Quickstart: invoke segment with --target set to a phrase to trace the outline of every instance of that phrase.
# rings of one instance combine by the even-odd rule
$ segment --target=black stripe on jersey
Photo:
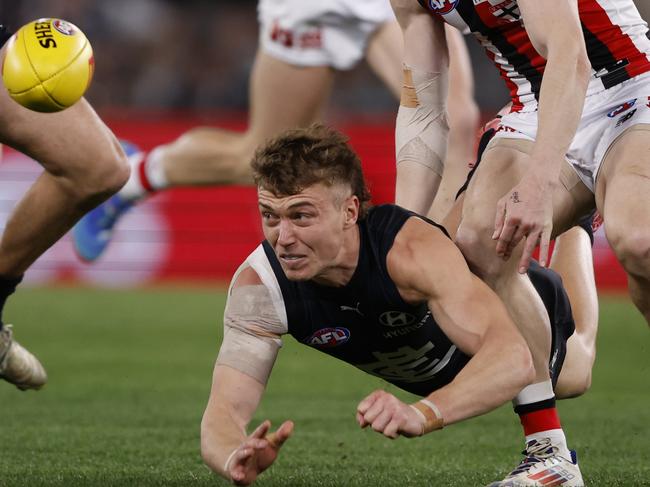
[[[630,78],[630,77],[625,67],[628,63],[623,63],[617,67],[618,60],[604,43],[599,40],[596,35],[589,30],[584,23],[581,23],[587,51],[588,57],[593,69],[597,72],[601,70],[606,70],[610,72],[600,77],[604,87],[608,89]]]
[[[527,81],[531,84],[531,90],[534,95],[536,100],[539,101],[542,78],[542,74],[532,66],[531,60],[525,55],[518,52],[516,47],[508,42],[508,40],[495,29],[490,28],[483,23],[472,1],[462,1],[457,4],[456,10],[469,27],[472,32],[478,32],[490,41],[508,61],[513,66],[519,66],[518,73],[525,77]],[[509,53],[508,57],[504,53]]]

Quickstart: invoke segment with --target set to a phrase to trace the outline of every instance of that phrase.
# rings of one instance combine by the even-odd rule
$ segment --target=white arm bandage
[[[427,73],[404,65],[404,81],[399,109],[397,117],[395,137],[397,165],[403,162],[420,164],[430,169],[442,177],[447,144],[447,135],[449,130],[446,117],[446,102],[448,78],[447,73]]]
[[[269,291],[265,285],[247,285],[233,288],[228,299],[224,316],[224,337],[217,360],[217,364],[229,366],[250,376],[262,383],[266,384],[281,344],[280,334],[286,333],[286,326],[278,316]]]

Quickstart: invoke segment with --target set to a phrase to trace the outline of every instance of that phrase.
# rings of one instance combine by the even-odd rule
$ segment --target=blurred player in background
[[[2,322],[2,310],[8,297],[13,293],[31,264],[70,229],[81,216],[121,188],[128,178],[129,168],[119,143],[84,99],[69,108],[57,113],[44,114],[31,111],[14,102],[2,85],[0,89],[0,142],[22,152],[40,163],[45,170],[17,205],[4,228],[0,242],[0,376],[21,389],[38,389],[47,381],[47,375],[39,361],[29,352],[14,340],[12,328]],[[4,45],[12,34],[0,25],[0,45]],[[5,46],[0,51],[0,58],[4,59],[5,51]]]
[[[200,127],[189,131],[170,144],[159,146],[147,154],[140,154],[134,146],[127,147],[133,169],[130,180],[118,194],[85,217],[74,229],[74,242],[79,255],[88,262],[97,259],[109,242],[113,227],[121,214],[139,200],[165,188],[177,186],[251,184],[250,160],[256,147],[265,140],[285,129],[307,125],[319,119],[330,94],[337,70],[351,69],[364,57],[372,69],[398,99],[402,84],[401,55],[401,34],[388,0],[368,0],[361,2],[350,0],[309,2],[302,0],[260,0],[258,7],[260,30],[259,47],[250,79],[250,103],[249,126],[244,134],[216,128]],[[473,77],[462,34],[451,27],[448,32],[450,50],[454,51],[449,100],[450,147],[431,152],[426,164],[405,160],[397,166],[397,202],[408,207],[426,207],[423,213],[427,213],[442,179],[443,183],[431,214],[437,219],[446,213],[467,172],[467,163],[473,159],[473,144],[479,116],[473,97]]]
[[[281,344],[282,335],[291,334],[297,341],[347,362],[423,399],[410,406],[384,390],[375,391],[359,403],[356,417],[361,427],[369,426],[389,438],[418,436],[491,410],[516,396],[517,407],[526,415],[527,400],[518,392],[534,378],[530,352],[498,297],[469,270],[461,254],[443,228],[393,204],[367,209],[369,198],[359,160],[340,134],[319,126],[284,133],[260,148],[253,160],[261,216],[266,240],[245,260],[233,277],[224,318],[224,338],[214,370],[212,390],[202,423],[202,455],[212,469],[239,485],[249,485],[276,460],[281,444],[290,436],[294,425],[288,420],[272,433],[266,420],[248,436],[245,431],[257,408]],[[562,380],[565,344],[574,327],[570,304],[559,279],[553,272],[538,266],[531,271],[552,323],[553,352],[544,356],[555,380]],[[541,478],[547,469],[555,470],[555,480],[571,486],[583,486],[579,468],[566,446],[537,435],[524,423],[530,456],[526,461]],[[557,414],[543,418],[555,424],[554,435],[563,435]],[[568,396],[583,392],[566,390]]]

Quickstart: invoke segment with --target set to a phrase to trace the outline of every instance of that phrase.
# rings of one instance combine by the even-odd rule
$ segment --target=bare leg
[[[370,66],[377,75],[399,100],[403,82],[402,64],[403,42],[401,30],[397,22],[390,22],[381,27],[369,41],[366,58]],[[425,215],[432,202],[442,177],[431,169],[415,163],[401,162],[396,169],[396,187],[395,200],[397,204]]]
[[[565,289],[569,298],[576,327],[575,333],[568,339],[566,358],[555,389],[557,398],[575,397],[582,394],[588,390],[591,384],[591,373],[596,351],[596,338],[598,327],[598,302],[595,282],[590,238],[581,227],[573,227],[556,239],[555,246],[550,265],[562,278]]]
[[[496,202],[519,179],[525,168],[532,142],[516,141],[499,139],[493,142],[484,155],[483,160],[469,186],[464,202],[462,220],[455,239],[474,271],[490,285],[501,297],[530,347],[535,364],[537,374],[535,382],[549,381],[548,360],[550,349],[550,332],[548,316],[540,298],[527,276],[518,274],[516,268],[521,245],[516,249],[517,255],[513,254],[507,262],[496,257],[495,244],[491,238]],[[554,196],[554,213],[556,229],[563,229],[576,219],[592,201],[592,196],[584,185],[576,185],[572,194],[561,186]]]
[[[606,222],[606,234],[609,242],[627,274],[631,298],[650,325],[650,215],[648,211],[650,205],[650,125],[635,125],[626,131],[611,148],[604,161],[599,174],[596,190],[596,198],[599,210]]]
[[[86,101],[82,100],[62,112],[47,114],[33,112],[19,105],[9,98],[4,86],[0,86],[0,141],[19,150],[41,163],[45,170],[20,201],[9,218],[0,241],[0,377],[14,384],[20,389],[39,389],[47,380],[47,374],[39,361],[13,338],[13,330],[2,323],[2,311],[7,298],[14,292],[24,273],[37,258],[71,228],[80,217],[119,189],[127,181],[129,170],[125,156],[112,133],[101,121]],[[0,58],[4,57],[5,49],[0,50]]]
[[[450,52],[449,89],[447,104],[449,131],[447,150],[443,173],[439,174],[431,169],[418,164],[402,162],[397,168],[396,195],[396,203],[422,214],[426,214],[436,221],[442,221],[453,205],[456,193],[464,182],[469,170],[469,163],[475,159],[474,145],[479,117],[479,110],[473,98],[473,75],[466,47],[461,34],[457,29],[447,26],[445,31]]]
[[[436,221],[441,221],[449,212],[454,202],[456,193],[465,181],[469,170],[469,164],[475,160],[475,143],[479,121],[479,110],[473,95],[474,89],[473,74],[468,52],[462,35],[456,28],[446,25],[446,35],[450,54],[449,89],[447,100],[447,106],[449,125],[449,136],[442,180],[427,216]]]
[[[45,170],[16,207],[8,221],[0,242],[0,276],[20,276],[47,249],[69,230],[81,216],[120,188],[129,176],[125,157],[114,136],[84,99],[62,112],[50,114],[36,113],[22,107],[8,97],[3,86],[0,90],[0,141],[21,151],[41,163]]]
[[[380,27],[369,40],[368,47],[366,53],[366,59],[369,65],[376,75],[383,81],[386,86],[393,94],[397,100],[399,100],[402,86],[402,64],[403,42],[401,30],[396,21],[387,23]]]
[[[330,93],[334,75],[330,67],[319,67],[299,68],[276,59],[262,52],[258,52],[250,81],[251,114],[248,131],[242,135],[219,129],[203,127],[192,129],[170,144],[161,146],[160,157],[170,186],[187,185],[252,184],[248,162],[257,146],[265,140],[286,129],[310,124],[319,118],[324,104]]]

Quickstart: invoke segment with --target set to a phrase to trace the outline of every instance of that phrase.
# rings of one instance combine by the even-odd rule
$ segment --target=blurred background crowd
[[[107,108],[126,107],[140,109],[179,109],[197,111],[238,111],[247,109],[248,77],[257,45],[258,32],[256,0],[0,0],[0,20],[14,30],[37,16],[57,16],[73,22],[86,32],[93,45],[96,61],[95,80],[87,97],[100,112]],[[331,109],[333,115],[373,116],[379,113],[394,114],[396,102],[364,64],[337,78]],[[477,43],[470,40],[468,44],[480,82],[477,86],[477,100],[485,113],[494,113],[508,100],[505,88]]]
[[[258,33],[256,0],[0,0],[0,20],[14,29],[38,16],[57,16],[73,22],[88,34],[94,48],[96,60],[96,75],[88,97],[100,112],[106,108],[175,109],[198,111],[241,111],[247,108],[248,77],[256,48]],[[331,109],[335,114],[375,115],[379,113],[394,113],[395,103],[392,97],[365,66],[361,65],[337,78]],[[483,112],[487,116],[502,107],[507,100],[507,94],[501,81],[477,43],[469,39],[468,45],[477,77],[476,98]],[[634,0],[645,19],[650,16],[650,0]]]

